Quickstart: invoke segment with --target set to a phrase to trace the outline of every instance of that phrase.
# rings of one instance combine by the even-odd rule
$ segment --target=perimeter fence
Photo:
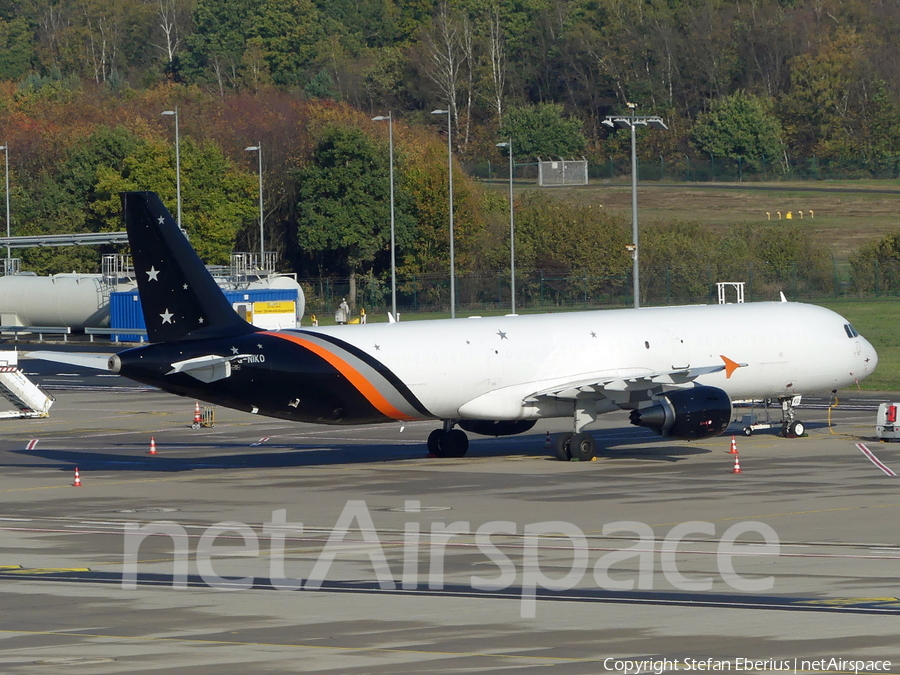
[[[872,160],[859,159],[853,160],[820,159],[816,157],[792,159],[776,163],[747,164],[743,161],[712,157],[699,158],[688,155],[659,156],[652,159],[643,158],[638,160],[638,174],[641,181],[704,182],[826,180],[869,179],[900,179],[900,156],[887,156]],[[631,160],[627,158],[609,156],[604,161],[595,157],[588,161],[587,175],[590,182],[620,179],[631,175]],[[474,160],[462,163],[468,174],[480,179],[502,180],[508,177],[508,163],[485,160]],[[533,180],[537,185],[539,178],[539,164],[534,161],[526,161],[516,161],[514,168],[515,180]]]
[[[847,298],[900,297],[900,262],[878,263],[860,267],[848,278],[833,261],[831,269],[810,274],[800,265],[792,264],[776,270],[766,265],[751,265],[741,270],[733,269],[725,276],[715,266],[686,268],[678,265],[641,268],[641,305],[710,304],[718,301],[718,282],[744,282],[745,302],[778,300],[782,291],[789,300],[820,301]],[[632,278],[630,274],[619,276],[598,276],[590,273],[566,274],[549,270],[516,270],[516,311],[544,311],[633,306]],[[458,274],[455,283],[457,312],[466,315],[507,310],[510,306],[510,277],[508,272]],[[450,306],[449,275],[397,276],[397,303],[399,312],[447,312]],[[325,316],[334,311],[343,298],[350,298],[350,280],[321,278],[300,280],[307,298],[307,312]],[[356,305],[369,313],[389,310],[391,305],[390,279],[358,277],[356,283]]]

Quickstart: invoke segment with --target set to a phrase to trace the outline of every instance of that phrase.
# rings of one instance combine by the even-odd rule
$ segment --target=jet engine
[[[535,426],[537,420],[494,421],[488,420],[459,420],[458,426],[468,432],[489,436],[503,436],[514,435],[526,432]]]
[[[690,440],[707,438],[719,435],[728,427],[732,416],[732,405],[728,394],[718,387],[700,386],[691,389],[672,391],[658,397],[653,405],[631,411],[630,422],[635,425],[649,428],[661,435]]]

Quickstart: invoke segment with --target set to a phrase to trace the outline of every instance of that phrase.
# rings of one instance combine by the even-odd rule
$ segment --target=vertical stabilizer
[[[129,240],[148,337],[151,342],[166,342],[183,339],[207,338],[250,333],[259,330],[238,316],[155,192],[121,192],[124,218]]]

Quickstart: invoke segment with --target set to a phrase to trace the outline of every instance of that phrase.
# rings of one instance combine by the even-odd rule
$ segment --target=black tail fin
[[[121,196],[125,223],[128,235],[148,337],[151,342],[165,342],[183,339],[206,338],[245,334],[259,330],[238,316],[155,192],[122,192]]]

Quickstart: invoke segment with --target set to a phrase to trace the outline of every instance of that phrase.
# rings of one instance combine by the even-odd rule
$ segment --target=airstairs
[[[49,411],[54,399],[43,391],[26,377],[18,367],[18,351],[0,351],[0,394],[10,402],[17,410],[0,411],[0,419],[9,418],[40,418],[49,416]]]

